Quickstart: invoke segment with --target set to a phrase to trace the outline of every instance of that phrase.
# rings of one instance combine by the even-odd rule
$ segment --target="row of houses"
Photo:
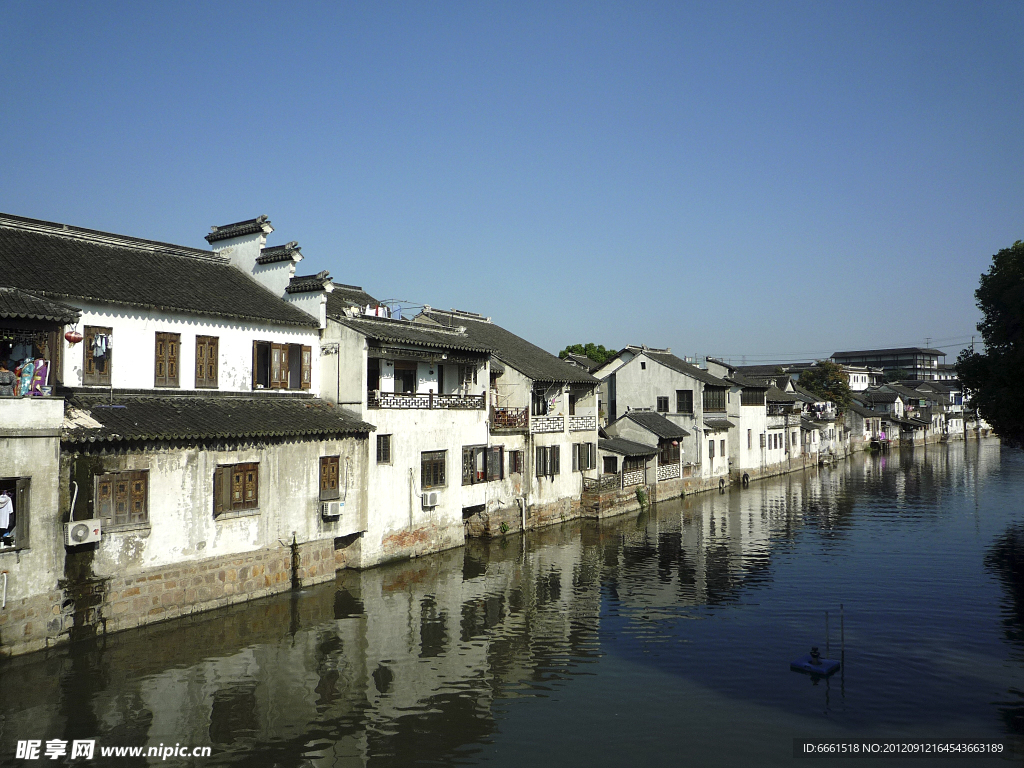
[[[412,320],[395,318],[362,288],[334,282],[328,273],[299,270],[303,255],[297,242],[268,246],[273,227],[266,216],[213,228],[204,250],[3,214],[0,218],[0,364],[0,388],[0,442],[0,574],[5,599],[0,614],[1,652],[22,653],[91,634],[109,632],[332,579],[339,568],[360,568],[462,545],[466,537],[540,526],[579,515],[584,473],[597,471],[597,379],[477,314],[426,308]]]
[[[468,536],[495,536],[579,517],[617,514],[653,498],[666,498],[806,466],[852,442],[850,426],[793,380],[767,381],[710,358],[702,368],[662,350],[629,346],[601,367],[583,358],[561,360],[480,314],[424,306],[413,319],[400,319],[362,288],[335,282],[326,271],[299,270],[304,257],[297,242],[267,245],[274,228],[265,216],[213,228],[201,249],[0,214],[0,501],[0,653],[13,654],[162,620],[332,579],[340,568],[362,568],[462,545]],[[922,415],[923,407],[897,392],[891,416],[879,416],[877,429]]]

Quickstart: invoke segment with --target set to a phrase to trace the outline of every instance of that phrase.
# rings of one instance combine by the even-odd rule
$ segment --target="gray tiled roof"
[[[697,366],[687,362],[668,352],[658,352],[650,350],[643,350],[637,354],[642,354],[659,363],[671,369],[689,376],[710,386],[729,387],[730,382],[716,376]]]
[[[767,389],[770,385],[765,381],[747,376],[742,374],[735,373],[728,377],[729,381],[740,386],[745,389]]]
[[[574,363],[591,373],[603,366],[603,365],[584,355],[569,353],[566,356],[566,360]]]
[[[316,319],[279,298],[222,257],[207,251],[0,214],[0,286],[19,288],[50,298],[94,301],[100,303],[140,307],[292,325],[317,326]]]
[[[323,290],[326,284],[331,281],[329,274],[326,269],[314,275],[298,276],[292,277],[288,285],[285,290],[288,294]]]
[[[458,312],[454,313],[425,308],[418,319],[424,319],[444,327],[465,327],[468,337],[477,343],[491,349],[494,356],[509,366],[519,371],[536,382],[573,383],[596,385],[600,382],[584,370],[565,361],[482,317]]]
[[[779,403],[780,402],[793,403],[798,402],[801,400],[794,395],[783,391],[777,387],[772,386],[768,388],[766,395],[766,401]]]
[[[659,412],[647,411],[629,410],[621,418],[628,419],[651,432],[659,438],[668,439],[677,439],[689,436],[689,432],[671,421]]]
[[[336,318],[343,317],[346,309],[353,307],[363,308],[367,306],[375,306],[379,304],[378,300],[367,293],[361,287],[334,282],[332,291],[327,294],[326,310],[328,317]]]
[[[265,231],[265,228],[270,226],[269,218],[265,215],[262,215],[253,219],[238,222],[222,226],[213,227],[211,233],[204,237],[211,244],[217,241],[254,233]]]
[[[274,396],[249,393],[240,396],[130,395],[96,395],[75,393],[66,397],[67,413],[62,439],[66,442],[227,439],[346,435],[366,435],[375,428],[344,408],[313,397],[285,395]],[[98,428],[83,425],[86,420],[74,418],[78,410],[102,425]]]
[[[706,429],[714,431],[726,430],[734,427],[736,425],[724,418],[709,418],[705,417],[703,421]]]
[[[81,314],[80,310],[69,305],[47,299],[19,289],[0,287],[0,318],[17,318],[43,320],[63,324],[72,324],[77,322]]]
[[[622,438],[614,437],[605,439],[599,439],[598,443],[599,449],[629,457],[646,456],[658,455],[658,448]]]
[[[298,245],[297,241],[292,241],[286,244],[277,246],[263,248],[256,260],[258,264],[266,264],[292,260],[295,255],[301,255],[301,249]]]
[[[878,418],[880,414],[867,408],[855,401],[850,403],[849,410],[865,418]]]
[[[467,334],[404,320],[395,320],[362,316],[355,318],[336,318],[338,323],[363,334],[368,338],[382,342],[484,353],[491,352],[488,347],[471,338]]]
[[[941,350],[930,348],[907,347],[905,348],[873,349],[865,350],[845,351],[833,353],[832,358],[836,359],[846,357],[873,357],[906,354],[920,354],[945,357],[946,353]]]

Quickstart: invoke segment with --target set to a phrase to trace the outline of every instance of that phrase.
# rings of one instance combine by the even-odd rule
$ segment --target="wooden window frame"
[[[481,445],[463,446],[462,451],[462,485],[466,486],[486,482],[486,446]]]
[[[180,334],[168,332],[155,332],[155,341],[154,387],[176,388],[180,387]]]
[[[682,390],[676,390],[676,401],[677,399],[676,413],[693,415],[693,390],[687,389]]]
[[[312,347],[304,345],[272,342],[261,340],[253,340],[252,389],[311,390]],[[265,350],[267,354],[267,364],[260,364],[260,350]],[[290,386],[293,375],[299,386]],[[293,353],[298,361],[298,365],[292,365]],[[264,386],[260,380],[265,378],[268,384]]]
[[[213,512],[215,519],[228,513],[259,510],[259,461],[216,466],[214,473],[213,482]]]
[[[669,413],[669,398],[666,396],[657,396],[656,399],[656,412],[661,413]]]
[[[520,450],[508,451],[508,474],[524,474],[525,472],[524,451]]]
[[[392,434],[378,434],[376,444],[376,460],[378,464],[392,464]]]
[[[681,453],[678,441],[674,441],[670,439],[664,439],[659,442],[659,448],[658,461],[660,466],[679,464]]]
[[[9,493],[13,493],[14,519],[13,536],[7,538],[13,542],[13,546],[5,547],[0,547],[0,552],[13,552],[29,548],[29,540],[31,509],[31,478],[12,476],[2,478],[3,484],[9,488]]]
[[[439,488],[446,487],[446,450],[439,451],[427,451],[421,452],[421,489]]]
[[[319,499],[323,501],[341,499],[340,480],[340,456],[335,455],[333,456],[324,456],[320,458],[320,488]]]
[[[116,530],[148,525],[150,521],[148,505],[148,470],[128,470],[94,474],[93,493],[93,515],[102,520],[102,530]]]
[[[209,336],[196,336],[195,383],[195,389],[219,389],[219,337]]]
[[[712,460],[715,458],[715,443],[714,439],[710,439],[708,449],[708,458]]]
[[[96,335],[106,335],[109,341],[112,342],[112,327],[84,326],[83,358],[83,386],[112,386],[112,347],[108,342],[107,354],[103,359],[105,371],[101,372],[97,371],[96,358],[90,354],[90,348]]]
[[[560,446],[537,446],[535,454],[535,473],[538,478],[543,477],[547,477],[552,478],[560,474]]]
[[[722,387],[706,386],[703,391],[702,398],[703,411],[706,413],[713,412],[725,412],[727,400],[726,397],[726,388]]]

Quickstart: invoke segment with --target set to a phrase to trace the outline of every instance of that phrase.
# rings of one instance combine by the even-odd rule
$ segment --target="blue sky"
[[[374,296],[478,311],[553,352],[572,342],[669,346],[677,353],[727,356],[736,361],[822,357],[838,349],[933,344],[954,352],[975,330],[974,290],[993,253],[1024,237],[1024,59],[1019,55],[1024,3],[358,3],[11,3],[4,5],[0,62],[5,94],[0,117],[0,211],[204,248],[208,227],[267,213],[276,229],[269,244],[298,240],[306,257],[300,272],[329,269],[336,281],[364,286]]]

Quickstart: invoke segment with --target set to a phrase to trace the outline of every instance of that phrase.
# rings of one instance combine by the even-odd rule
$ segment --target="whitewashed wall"
[[[214,336],[219,338],[218,390],[247,392],[252,391],[253,341],[310,346],[312,351],[311,394],[318,394],[320,381],[320,344],[318,328],[242,321],[190,314],[76,302],[82,310],[82,317],[77,327],[83,333],[86,326],[112,327],[111,385],[115,389],[155,389],[155,333],[163,332],[180,334],[179,387],[170,389],[193,390],[195,383],[195,336]],[[72,346],[64,340],[63,379],[66,386],[83,386],[84,357],[88,352],[84,341]]]

